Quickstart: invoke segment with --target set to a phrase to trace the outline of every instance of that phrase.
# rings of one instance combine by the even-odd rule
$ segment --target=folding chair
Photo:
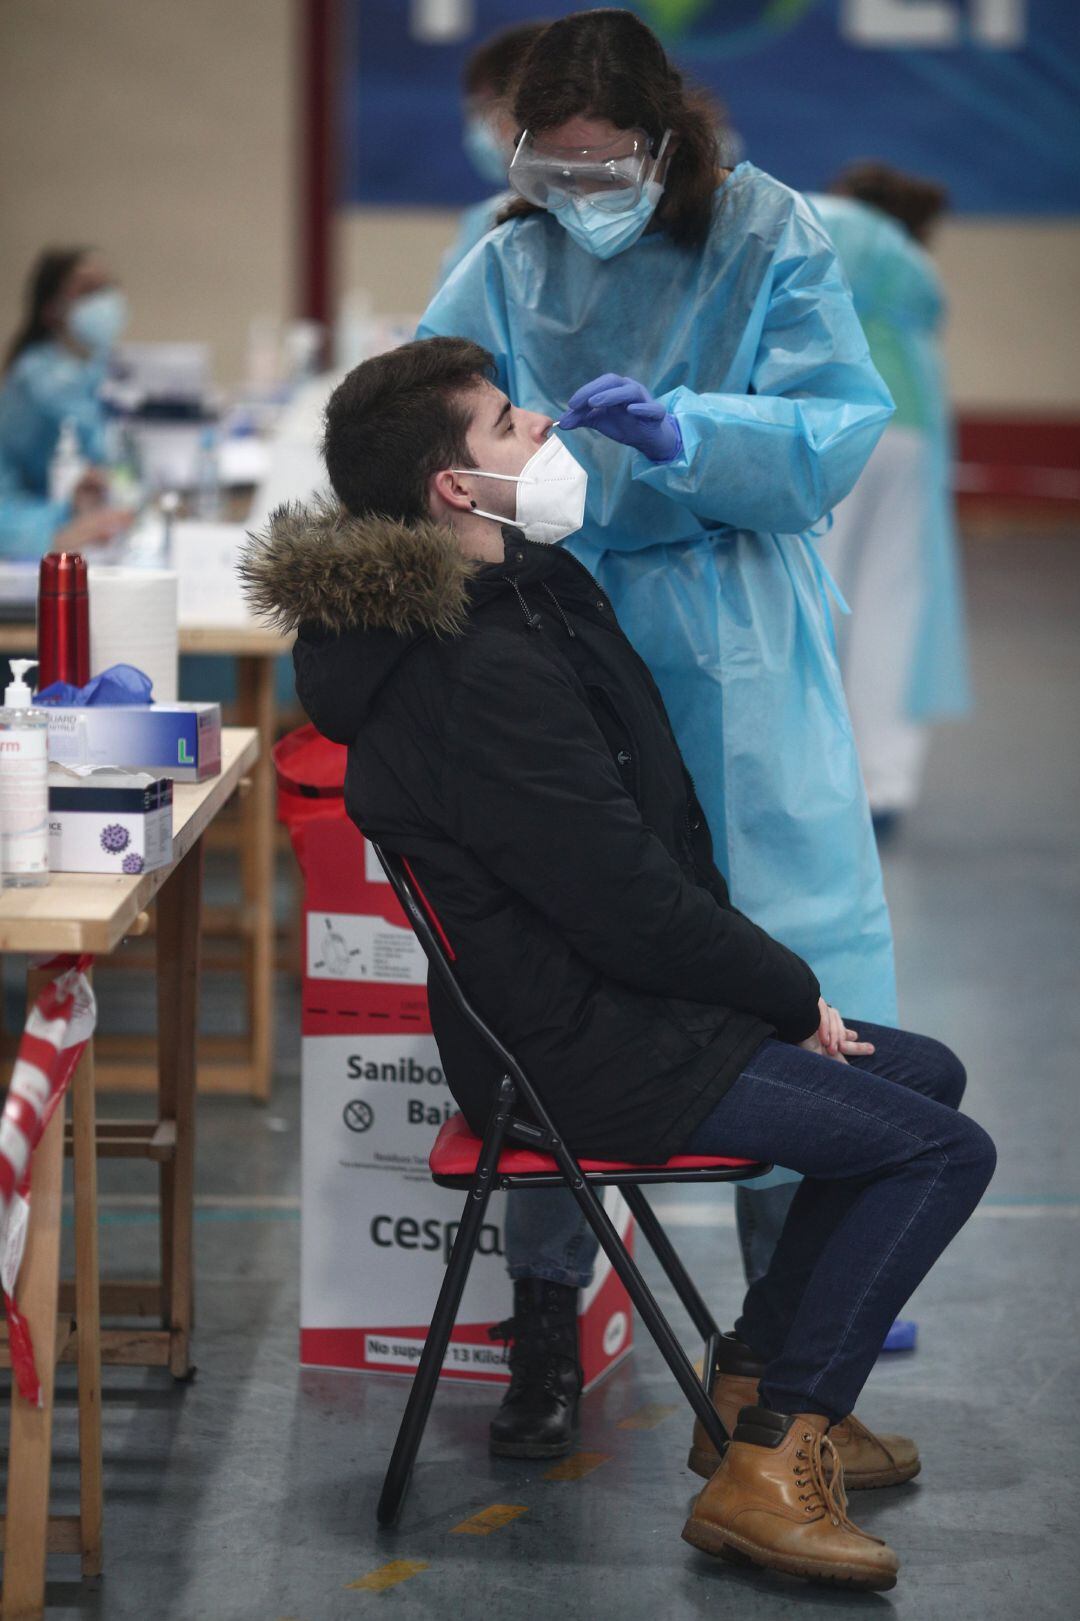
[[[680,1155],[652,1166],[577,1159],[570,1153],[525,1071],[471,1006],[456,979],[451,945],[406,858],[372,845],[429,961],[455,1006],[485,1041],[504,1070],[482,1138],[475,1137],[460,1113],[442,1125],[428,1161],[436,1184],[468,1190],[465,1205],[376,1510],[380,1525],[394,1524],[404,1500],[490,1198],[495,1189],[562,1186],[570,1188],[639,1315],[714,1445],[722,1452],[729,1439],[709,1396],[715,1376],[720,1330],[640,1188],[645,1184],[730,1182],[760,1176],[770,1166],[737,1158]],[[594,1189],[610,1185],[619,1186],[641,1231],[705,1343],[702,1378],[698,1376]],[[520,1119],[515,1111],[523,1106],[532,1118]]]

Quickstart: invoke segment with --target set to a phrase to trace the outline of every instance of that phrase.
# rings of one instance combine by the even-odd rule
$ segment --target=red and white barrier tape
[[[31,1156],[56,1109],[60,1107],[76,1067],[96,1024],[96,1001],[85,971],[93,958],[65,956],[51,959],[41,966],[56,970],[57,976],[42,989],[28,1015],[0,1123],[0,1279],[8,1323],[12,1366],[21,1395],[30,1404],[41,1405],[41,1392],[29,1328],[14,1302],[16,1285],[26,1243],[29,1209],[30,1169]]]

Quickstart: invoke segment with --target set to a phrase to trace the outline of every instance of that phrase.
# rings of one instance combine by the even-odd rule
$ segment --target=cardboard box
[[[433,1184],[427,1158],[441,1122],[455,1109],[431,1030],[426,994],[427,962],[372,851],[337,803],[323,801],[328,813],[292,823],[292,837],[305,880],[306,961],[303,985],[302,1100],[301,1363],[306,1365],[410,1374],[418,1361],[466,1194]],[[500,1346],[489,1337],[489,1326],[511,1315],[512,1295],[505,1264],[504,1193],[492,1197],[444,1365],[443,1377],[502,1382],[510,1377]],[[586,1385],[593,1384],[632,1349],[632,1318],[628,1296],[601,1251],[593,1283],[579,1298],[579,1340]],[[632,1247],[632,1220],[618,1189],[604,1190],[607,1212]]]
[[[182,782],[199,782],[221,773],[221,711],[219,703],[172,703],[72,708],[41,706],[48,717],[49,760],[67,766],[101,766],[143,771]]]
[[[106,768],[82,767],[70,768],[52,764],[49,769],[49,865],[51,871],[120,873],[132,876],[167,865],[172,861],[173,784],[170,779]]]
[[[304,1365],[411,1374],[419,1358],[467,1194],[435,1186],[426,1161],[440,1123],[456,1108],[445,1081],[437,1048],[431,1036],[366,1032],[302,1038],[302,1186],[300,1359]],[[492,1196],[444,1364],[443,1377],[502,1383],[510,1378],[502,1346],[490,1339],[489,1327],[510,1315],[512,1299],[505,1258],[505,1193]],[[629,1299],[601,1251],[592,1285],[579,1298],[579,1341],[587,1388],[630,1351],[632,1341]],[[605,1189],[606,1210],[624,1237],[630,1232],[630,1213],[616,1188]]]

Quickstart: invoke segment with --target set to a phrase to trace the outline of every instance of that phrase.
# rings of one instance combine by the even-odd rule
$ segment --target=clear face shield
[[[671,131],[666,131],[654,156],[648,135],[641,131],[625,131],[604,147],[537,149],[538,138],[526,129],[519,140],[509,170],[509,181],[514,190],[534,205],[552,211],[569,202],[582,200],[601,211],[619,215],[636,209],[649,182],[661,183],[665,176]]]

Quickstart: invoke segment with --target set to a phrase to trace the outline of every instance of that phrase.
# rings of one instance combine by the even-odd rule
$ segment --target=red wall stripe
[[[956,490],[962,498],[988,497],[1056,505],[1080,501],[1080,418],[1016,415],[1011,417],[965,412],[957,420]]]
[[[336,65],[339,61],[340,18],[338,0],[299,0],[300,109],[299,126],[299,213],[298,315],[321,322],[329,332],[335,303],[334,244],[333,222],[337,198],[337,88]]]

